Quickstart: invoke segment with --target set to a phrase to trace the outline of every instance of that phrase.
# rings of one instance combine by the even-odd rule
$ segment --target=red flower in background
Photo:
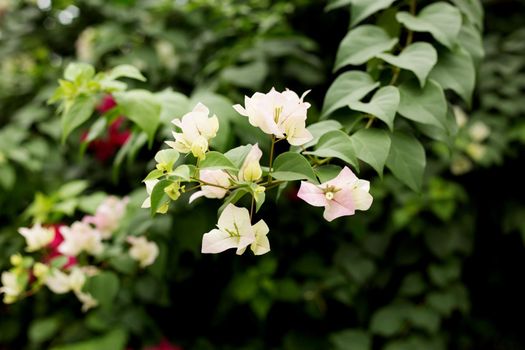
[[[60,231],[60,227],[64,225],[56,224],[52,226],[54,230],[55,234],[53,241],[48,246],[49,250],[49,254],[44,258],[44,262],[49,263],[56,258],[63,256],[58,250],[59,245],[64,241],[64,239]],[[62,268],[67,269],[77,264],[77,261],[75,257],[68,257],[68,261]]]
[[[147,347],[143,350],[183,350],[182,348],[176,345],[171,344],[166,338],[162,339],[160,343],[156,345]]]
[[[107,134],[104,137],[96,139],[89,143],[88,149],[94,152],[96,158],[102,162],[104,162],[115,154],[118,149],[127,141],[131,134],[129,130],[122,127],[126,117],[118,116],[109,126]],[[105,95],[101,102],[96,108],[98,112],[102,114],[107,112],[117,105],[115,99],[110,95]],[[85,132],[80,139],[85,140],[87,136],[87,132]]]

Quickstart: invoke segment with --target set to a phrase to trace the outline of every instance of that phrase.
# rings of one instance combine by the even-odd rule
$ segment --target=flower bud
[[[176,200],[180,197],[182,191],[183,193],[184,191],[184,186],[181,187],[179,181],[178,181],[171,184],[164,189],[164,191],[171,199],[175,201]]]
[[[17,267],[21,265],[23,262],[23,260],[22,256],[18,253],[10,256],[10,262],[13,266]]]
[[[39,279],[45,276],[49,271],[49,267],[43,263],[37,262],[33,267],[33,274]]]
[[[192,144],[191,147],[191,151],[193,155],[199,159],[205,159],[205,154],[208,149],[208,144],[207,139],[201,136],[197,138],[196,138]]]
[[[262,174],[262,170],[260,166],[258,161],[251,161],[253,162],[249,162],[243,170],[242,178],[243,177],[245,181],[247,181],[254,182],[261,178]]]

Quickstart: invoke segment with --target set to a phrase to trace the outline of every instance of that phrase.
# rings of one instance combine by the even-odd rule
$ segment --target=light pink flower
[[[297,196],[313,206],[322,207],[326,207],[323,216],[327,221],[331,221],[339,217],[344,216],[353,215],[356,210],[368,210],[372,203],[373,199],[369,192],[370,185],[368,181],[358,179],[354,173],[346,166],[341,171],[335,178],[320,185],[317,185],[302,181],[298,194]]]
[[[110,238],[111,234],[119,227],[121,220],[125,213],[129,198],[123,198],[122,200],[114,196],[109,196],[99,205],[94,216],[85,216],[82,222],[93,224],[101,232],[103,240],[104,239]]]
[[[72,224],[71,227],[61,227],[61,233],[65,239],[58,248],[58,251],[62,254],[68,256],[76,256],[83,251],[93,255],[97,255],[101,253],[103,249],[102,238],[102,234],[96,229],[86,223],[77,221]]]
[[[221,170],[212,170],[204,169],[200,171],[199,176],[200,180],[213,185],[202,185],[201,190],[192,194],[189,199],[189,203],[193,202],[194,200],[203,196],[207,198],[215,198],[219,199],[223,198],[226,194],[230,185],[230,177],[225,171]]]
[[[251,97],[245,96],[245,106],[243,107],[239,104],[232,106],[238,113],[249,118],[250,124],[259,128],[267,134],[273,135],[280,139],[286,138],[291,145],[299,146],[311,141],[313,137],[310,132],[306,129],[305,124],[307,117],[307,110],[311,105],[303,101],[304,97],[309,91],[305,92],[300,98],[296,93],[288,89],[283,92],[277,92],[273,87],[266,95],[258,92]]]

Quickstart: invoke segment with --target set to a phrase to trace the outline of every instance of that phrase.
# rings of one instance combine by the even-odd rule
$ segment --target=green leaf
[[[107,119],[102,117],[97,120],[90,128],[88,133],[83,142],[88,143],[92,142],[94,140],[103,134],[106,130],[107,124]]]
[[[376,311],[373,315],[371,320],[370,329],[372,333],[387,337],[390,337],[400,332],[403,328],[404,320],[408,310],[407,305],[401,304],[391,304]]]
[[[151,192],[150,200],[151,202],[151,206],[150,210],[152,216],[163,206],[167,203],[169,203],[169,199],[168,195],[164,191],[166,187],[172,184],[174,182],[164,179],[166,180],[160,180],[154,187]]]
[[[109,80],[114,80],[123,77],[130,78],[142,81],[146,81],[146,79],[137,68],[131,65],[125,64],[121,65],[119,65],[113,68],[108,74],[107,78],[111,79]]]
[[[383,173],[383,169],[390,151],[391,140],[387,131],[375,129],[362,129],[351,136],[351,139],[358,158],[367,163],[375,169],[382,178]]]
[[[399,114],[406,118],[420,123],[432,125],[442,129],[446,129],[447,108],[447,104],[444,93],[440,85],[432,80],[429,81],[424,88],[420,88],[414,83],[409,81],[404,83],[399,87],[400,95],[400,102],[398,110]]]
[[[95,349],[100,350],[124,350],[126,346],[128,335],[124,330],[120,329],[116,329],[104,335],[99,337],[95,337],[89,340],[72,344],[53,347],[52,346],[51,350],[91,350]]]
[[[64,74],[64,78],[70,81],[74,81],[78,83],[82,82],[86,82],[90,79],[95,75],[95,70],[92,65],[85,63],[70,63],[66,68]]]
[[[249,88],[255,90],[259,89],[267,76],[269,71],[268,66],[265,61],[262,60],[256,61],[240,66],[233,66],[227,67],[221,71],[221,79],[233,85],[240,87]]]
[[[479,0],[451,0],[467,18],[473,24],[479,29],[483,29],[483,6]]]
[[[150,180],[157,179],[164,175],[164,171],[159,169],[155,169],[151,171],[150,172],[143,180],[144,181]]]
[[[329,4],[325,7],[325,11],[330,11],[339,8],[347,6],[351,4],[353,0],[331,0]]]
[[[178,166],[175,170],[169,173],[169,176],[172,176],[178,178],[183,181],[189,181],[191,176],[190,174],[194,173],[195,167],[193,166],[192,165],[190,169],[190,166],[185,164],[181,164],[183,165]]]
[[[373,25],[362,25],[348,32],[341,42],[337,53],[334,71],[335,71],[347,65],[360,65],[365,63],[380,53],[391,50],[398,41],[398,39],[390,37],[381,27]]]
[[[385,86],[376,91],[369,103],[357,101],[349,103],[349,107],[354,110],[369,114],[374,116],[386,123],[391,130],[393,130],[393,123],[400,101],[400,94],[398,88],[394,86]]]
[[[116,274],[112,272],[101,272],[87,279],[84,290],[92,295],[98,302],[101,307],[111,307],[115,298],[118,294],[120,282]]]
[[[454,6],[444,2],[438,2],[426,6],[416,17],[407,12],[399,12],[396,17],[400,23],[409,29],[418,32],[428,32],[439,42],[449,48],[452,48],[456,41],[462,24],[461,12]]]
[[[477,67],[480,64],[485,55],[481,33],[479,30],[469,23],[463,23],[458,39],[459,44],[469,53]]]
[[[422,329],[431,334],[436,333],[439,329],[441,319],[438,313],[427,307],[421,306],[415,306],[410,309],[408,314],[408,318],[411,323],[415,327]]]
[[[179,157],[179,152],[173,149],[164,149],[157,152],[154,158],[158,165],[157,166],[157,167],[161,166],[162,170],[166,170],[167,172],[171,172],[173,166],[178,159]]]
[[[374,1],[366,0],[352,0],[351,15],[351,26],[354,26],[363,20],[370,16],[379,11],[387,8],[391,6],[396,0],[372,0]]]
[[[444,50],[440,53],[438,62],[431,72],[429,77],[439,83],[443,89],[449,89],[455,91],[470,107],[472,95],[475,85],[475,70],[473,61],[469,53],[465,49],[458,47],[452,51]]]
[[[371,76],[366,73],[359,71],[352,71],[350,72],[346,72],[339,76],[332,84],[328,90],[324,99],[322,116],[324,118],[334,111],[345,106],[354,101],[358,101],[365,96],[379,85],[379,83],[374,81]]]
[[[399,132],[395,132],[391,137],[392,140],[389,154],[385,165],[391,170],[395,177],[415,191],[420,191],[426,162],[425,153],[424,149],[420,142],[413,136]]]
[[[241,168],[245,158],[251,150],[252,149],[252,145],[244,145],[232,149],[225,153],[224,152],[224,156],[230,160],[238,170]]]
[[[82,95],[77,97],[74,101],[72,105],[65,109],[61,117],[62,139],[63,143],[72,131],[73,131],[82,124],[89,119],[93,112],[96,104],[95,96],[90,96]]]
[[[155,94],[157,100],[161,106],[161,112],[160,119],[161,123],[167,125],[171,125],[171,121],[174,119],[179,119],[185,114],[190,111],[190,102],[189,98],[182,94],[177,92],[175,92],[170,89],[167,89]]]
[[[357,169],[359,168],[355,150],[351,139],[345,132],[338,130],[331,131],[322,136],[316,146],[315,151],[305,152],[305,154],[309,154],[321,157],[332,157],[340,159],[352,165]]]
[[[305,144],[300,147],[294,147],[294,149],[305,149],[314,145],[318,142],[321,136],[330,131],[343,129],[343,126],[338,121],[334,120],[325,120],[312,124],[307,127],[307,130],[312,134],[313,138],[311,141]]]
[[[29,328],[28,334],[29,338],[32,343],[39,344],[46,341],[51,339],[56,333],[60,327],[60,323],[58,317],[48,317],[34,320],[31,324]]]
[[[372,342],[371,337],[366,331],[357,329],[347,329],[330,335],[330,340],[334,347],[333,350],[370,350]]]
[[[114,94],[118,105],[124,115],[138,125],[147,135],[150,145],[153,141],[156,130],[159,124],[160,120],[161,107],[154,95],[148,91],[144,90],[129,90],[131,91],[116,93]]]
[[[7,190],[11,189],[14,184],[15,184],[16,180],[16,174],[14,168],[6,164],[1,164],[0,167],[0,186]]]
[[[437,52],[433,46],[424,42],[418,42],[408,46],[397,56],[385,53],[376,55],[377,57],[391,64],[400,68],[412,71],[417,77],[421,86],[424,86],[429,73],[437,62]]]
[[[68,182],[62,185],[58,190],[56,194],[59,199],[66,199],[75,197],[79,195],[85,190],[88,188],[89,184],[87,181],[83,180],[77,180],[69,182]]]
[[[206,153],[206,158],[200,162],[199,167],[202,169],[212,169],[233,170],[238,170],[238,168],[223,154],[219,152],[213,151],[209,151],[211,152]]]
[[[340,166],[334,165],[324,165],[314,169],[315,174],[316,174],[319,179],[320,182],[323,183],[333,179],[340,173],[342,169]]]
[[[270,175],[275,179],[284,181],[305,180],[309,180],[317,184],[317,180],[310,164],[304,156],[294,152],[285,152],[276,157],[273,163],[273,171]]]

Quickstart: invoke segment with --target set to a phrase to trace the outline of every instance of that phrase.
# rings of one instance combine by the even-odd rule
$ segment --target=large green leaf
[[[387,8],[391,6],[396,0],[352,0],[351,13],[351,26],[354,26],[363,20],[370,16],[379,11]]]
[[[255,90],[259,89],[267,76],[269,71],[268,66],[265,61],[259,60],[261,61],[256,61],[240,66],[230,66],[222,70],[221,75],[221,79],[234,85],[240,87],[249,88]]]
[[[461,46],[470,54],[476,66],[478,66],[482,60],[485,55],[484,50],[481,32],[470,23],[466,22],[467,23],[463,23],[461,30],[458,37],[458,41]]]
[[[301,146],[303,148],[307,148],[316,144],[321,136],[330,131],[336,130],[340,130],[344,127],[338,121],[334,120],[323,120],[308,126],[307,129],[312,134],[313,138],[311,141]],[[297,149],[301,149],[298,146]]]
[[[400,23],[409,29],[418,32],[426,32],[431,33],[436,40],[451,49],[455,43],[461,27],[462,20],[460,11],[454,6],[444,2],[438,2],[426,6],[416,17],[407,12],[399,12],[396,17]]]
[[[167,89],[154,95],[161,106],[161,111],[160,120],[163,124],[170,125],[171,130],[171,121],[174,119],[179,119],[185,114],[190,111],[190,102],[189,98],[182,94],[171,90]]]
[[[439,83],[443,89],[450,89],[457,93],[470,106],[473,91],[475,86],[475,70],[473,61],[469,53],[464,49],[460,47],[456,47],[453,51],[444,50],[440,52],[438,63],[431,72],[429,77]]]
[[[345,132],[338,130],[334,130],[323,135],[319,140],[314,151],[306,152],[303,153],[323,157],[338,158],[352,165],[357,169],[359,168],[355,150],[351,139]]]
[[[119,65],[113,68],[108,74],[108,78],[113,80],[116,79],[123,77],[130,78],[142,81],[146,81],[146,79],[137,68],[131,65],[125,64],[121,65]]]
[[[154,138],[156,130],[160,122],[161,106],[156,97],[151,92],[144,90],[130,90],[130,91],[113,94],[117,101],[117,103],[123,114],[135,123],[147,134],[150,145]]]
[[[452,1],[468,19],[472,23],[479,29],[483,29],[483,6],[479,0],[452,0]]]
[[[163,207],[167,204],[169,204],[169,198],[165,191],[166,187],[172,184],[173,182],[169,180],[165,179],[156,183],[151,192],[150,199],[151,206],[150,207],[150,211],[152,216],[156,214],[159,209]]]
[[[347,105],[351,102],[358,101],[365,96],[379,85],[371,76],[366,73],[359,71],[349,71],[351,72],[346,72],[339,76],[332,84],[328,90],[324,99],[322,116],[325,117],[334,111]]]
[[[393,122],[400,103],[400,94],[398,88],[394,86],[385,86],[376,91],[371,100],[367,103],[356,101],[349,103],[349,107],[354,110],[370,114],[385,122],[392,131],[393,129]]]
[[[211,151],[206,154],[206,158],[201,161],[199,165],[200,168],[204,169],[205,168],[212,169],[235,170],[239,170],[226,156],[219,152]]]
[[[75,343],[67,345],[52,347],[51,350],[91,350],[95,349],[100,350],[124,350],[126,346],[128,335],[124,330],[120,329],[116,329],[102,336],[94,337],[89,340]]]
[[[435,48],[430,44],[423,42],[418,42],[408,46],[397,56],[390,54],[383,53],[376,56],[393,65],[413,72],[417,77],[421,86],[424,86],[428,75],[436,63],[438,57]]]
[[[95,96],[89,96],[81,95],[74,100],[73,104],[66,109],[62,115],[61,119],[62,135],[62,141],[63,143],[72,131],[73,131],[82,124],[89,119],[92,114],[95,107],[96,101]]]
[[[409,81],[403,84],[399,88],[401,97],[398,112],[404,117],[414,121],[435,126],[442,129],[446,127],[447,104],[444,93],[440,85],[433,80],[429,80],[425,87],[421,88],[414,83]]]
[[[391,137],[392,140],[389,154],[385,165],[391,170],[395,177],[415,191],[419,191],[422,185],[422,181],[426,163],[425,151],[422,145],[414,136],[399,132],[395,132]]]
[[[383,174],[383,169],[390,150],[391,140],[388,132],[377,129],[361,129],[350,137],[352,141],[357,157],[371,166],[377,171],[381,177]]]
[[[378,26],[372,25],[362,25],[348,32],[341,42],[337,54],[334,70],[337,70],[347,65],[360,65],[365,63],[378,54],[392,49],[399,39],[390,37],[385,30]]]
[[[84,288],[87,292],[91,294],[98,302],[101,307],[111,307],[116,296],[119,290],[120,283],[118,278],[115,273],[111,272],[101,272],[93,276],[88,279]]]
[[[334,346],[333,350],[371,350],[371,337],[368,333],[363,330],[355,329],[348,329],[332,334],[330,337],[331,342]]]
[[[286,181],[303,180],[309,180],[317,184],[317,180],[310,164],[306,158],[300,154],[293,152],[285,152],[276,157],[273,163],[273,168],[272,177],[278,180]]]

